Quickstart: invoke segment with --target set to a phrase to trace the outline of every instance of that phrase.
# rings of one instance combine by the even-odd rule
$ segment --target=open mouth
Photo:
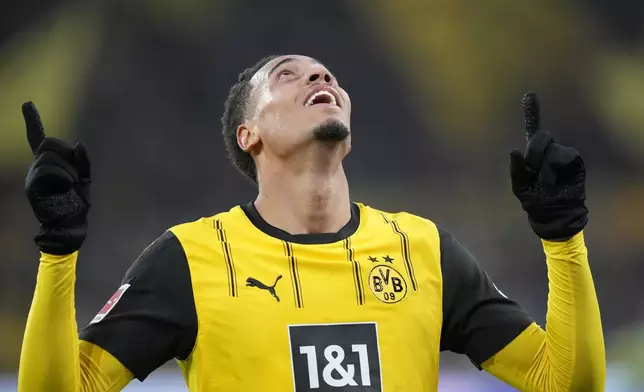
[[[306,107],[313,106],[319,104],[328,104],[338,106],[337,100],[333,93],[327,90],[319,90],[311,95],[307,100],[305,104]]]

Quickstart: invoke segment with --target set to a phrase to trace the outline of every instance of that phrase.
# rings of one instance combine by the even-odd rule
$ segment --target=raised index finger
[[[46,136],[44,130],[38,111],[34,104],[31,101],[23,103],[22,108],[22,112],[25,120],[27,137],[32,153],[35,154],[37,149],[44,140]]]
[[[524,116],[526,131],[526,138],[529,139],[540,129],[540,108],[538,96],[535,93],[529,92],[523,96],[522,105]]]

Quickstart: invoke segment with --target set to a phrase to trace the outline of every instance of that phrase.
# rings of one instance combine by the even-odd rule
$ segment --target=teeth
[[[337,105],[336,100],[334,96],[330,92],[323,90],[315,93],[307,100],[306,105],[307,106],[311,106],[316,98],[320,96],[325,95],[329,97],[331,102],[330,103],[334,105]]]

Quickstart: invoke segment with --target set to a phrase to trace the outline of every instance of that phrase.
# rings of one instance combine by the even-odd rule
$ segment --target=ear
[[[258,145],[260,141],[259,134],[258,130],[251,124],[241,124],[237,129],[237,141],[240,148],[244,151],[248,153]]]

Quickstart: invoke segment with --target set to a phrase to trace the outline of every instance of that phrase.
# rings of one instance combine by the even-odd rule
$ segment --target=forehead
[[[296,55],[287,55],[279,56],[273,59],[266,64],[256,72],[251,79],[251,83],[255,86],[264,81],[268,78],[269,74],[281,65],[286,63],[301,64],[311,64],[320,63],[319,61],[310,57],[301,55]]]

